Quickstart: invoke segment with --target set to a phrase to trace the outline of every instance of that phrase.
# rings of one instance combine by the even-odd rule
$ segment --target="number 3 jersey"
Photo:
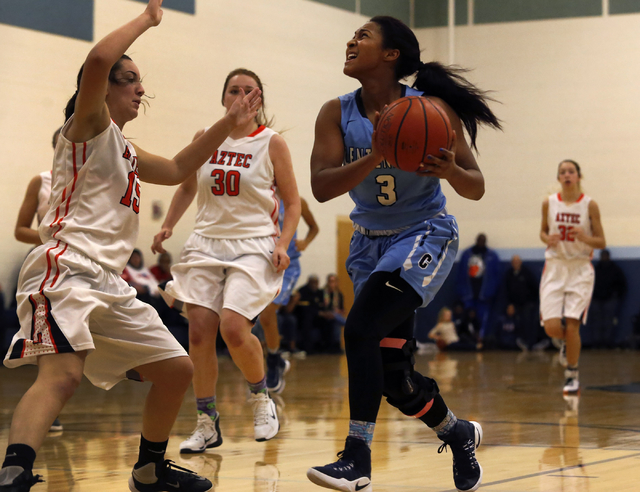
[[[196,222],[194,232],[205,237],[217,239],[243,239],[265,237],[278,235],[279,199],[276,195],[276,188],[274,168],[269,156],[269,144],[272,137],[276,132],[264,126],[260,126],[257,130],[245,137],[238,139],[227,138],[209,160],[197,172],[197,181],[198,185]]]
[[[93,260],[119,273],[124,269],[136,242],[139,228],[140,186],[138,176],[137,158],[134,147],[125,139],[118,126],[112,121],[104,131],[87,142],[75,143],[68,140],[65,136],[72,120],[69,119],[62,130],[54,155],[50,208],[40,224],[39,233],[43,243],[50,241],[59,241],[81,252]]]
[[[422,176],[395,168],[383,160],[366,178],[349,192],[355,206],[349,218],[356,224],[368,230],[390,230],[412,226],[445,210],[446,201],[438,178]],[[344,142],[344,163],[347,165],[371,153],[371,145],[373,125],[367,117],[361,98],[361,88],[339,98],[341,105],[341,126]],[[421,96],[422,92],[403,85],[403,96]]]
[[[575,238],[575,228],[580,227],[588,236],[592,234],[589,212],[589,204],[592,198],[582,193],[577,201],[571,204],[562,201],[561,193],[550,195],[548,201],[548,213],[547,218],[549,229],[548,235],[556,234],[560,236],[560,240],[557,246],[546,248],[545,259],[590,259],[593,251],[591,247]]]

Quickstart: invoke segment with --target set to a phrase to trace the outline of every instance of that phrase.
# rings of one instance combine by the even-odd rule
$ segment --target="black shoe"
[[[0,471],[0,492],[28,492],[35,483],[43,482],[40,475],[33,476],[31,471],[22,469],[21,467],[13,466],[3,468]],[[9,476],[18,472],[19,470],[23,470],[16,475],[10,483],[4,484],[4,483]]]
[[[307,477],[314,483],[323,487],[349,492],[371,491],[371,452],[365,441],[349,436],[346,440],[345,448],[342,452],[338,453],[339,461],[323,466],[310,468],[307,472]]]
[[[273,354],[269,353],[267,355],[267,372],[266,379],[267,387],[270,393],[280,394],[284,389],[285,385],[284,376],[290,369],[290,361],[283,359],[280,353]]]
[[[131,492],[161,492],[173,490],[178,490],[182,492],[204,492],[214,490],[211,481],[198,475],[190,470],[175,465],[173,461],[169,460],[165,460],[157,464],[149,463],[137,469],[134,469],[129,480],[129,488]]]
[[[454,482],[458,491],[465,492],[470,492],[478,489],[482,480],[482,468],[478,462],[475,455],[475,449],[479,447],[482,439],[483,433],[482,428],[479,423],[471,421],[458,420],[453,429],[445,438],[441,438],[443,443],[438,450],[439,453],[446,449],[447,444],[450,447],[453,455],[453,466]]]
[[[63,426],[58,417],[56,417],[56,418],[52,424],[49,429],[50,432],[58,432],[63,431]]]

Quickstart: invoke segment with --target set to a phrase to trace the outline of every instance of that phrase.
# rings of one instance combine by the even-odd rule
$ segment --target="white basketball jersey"
[[[52,182],[51,207],[39,228],[41,241],[58,240],[78,250],[95,261],[119,273],[123,271],[137,240],[139,223],[140,191],[137,158],[134,147],[125,139],[117,125],[112,120],[109,127],[92,139],[83,143],[71,143],[65,136],[71,118],[63,128],[55,151]]]
[[[241,239],[265,237],[279,234],[278,220],[279,202],[276,192],[274,168],[269,156],[269,141],[276,132],[261,125],[256,131],[245,137],[238,139],[227,138],[207,163],[203,164],[197,172],[198,190],[196,223],[194,231],[204,237],[222,239]]]
[[[557,234],[561,237],[558,246],[546,248],[545,258],[566,259],[591,259],[593,248],[574,238],[574,227],[581,227],[588,236],[592,235],[591,223],[589,215],[589,204],[592,198],[582,193],[577,201],[569,205],[562,201],[561,194],[557,193],[550,196],[548,200],[549,205],[547,218],[549,227],[549,235]]]
[[[49,201],[51,193],[52,171],[48,171],[40,173],[41,181],[41,185],[38,194],[37,217],[38,225],[41,224],[44,217],[48,211],[50,207]]]

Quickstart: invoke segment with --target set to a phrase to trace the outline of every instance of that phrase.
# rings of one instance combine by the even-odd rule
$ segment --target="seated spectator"
[[[515,306],[512,304],[507,305],[505,313],[498,318],[496,332],[496,336],[498,348],[505,350],[514,350],[518,348],[517,339],[517,334],[520,330],[520,321],[516,316]]]
[[[172,264],[172,260],[171,256],[168,252],[164,252],[159,255],[157,264],[149,268],[150,271],[157,281],[158,284],[160,284],[167,281],[172,280],[172,277],[170,269]]]
[[[338,278],[336,274],[329,274],[323,291],[323,300],[321,309],[318,314],[322,318],[326,321],[321,334],[322,339],[323,351],[329,353],[342,353],[341,342],[342,329],[346,322],[344,310],[344,298],[339,289],[338,282]]]
[[[281,349],[283,358],[287,358],[292,357],[298,359],[305,359],[307,354],[305,350],[300,350],[297,345],[298,335],[298,321],[294,312],[299,300],[299,293],[295,292],[290,298],[288,303],[280,307],[277,313],[278,325],[281,336]]]
[[[434,341],[440,350],[445,351],[474,351],[480,348],[479,344],[463,340],[459,337],[452,319],[452,311],[445,307],[440,310],[438,317],[438,322],[434,328],[429,332],[428,337]]]
[[[131,286],[136,289],[137,293],[136,297],[144,302],[152,305],[157,308],[160,306],[159,300],[160,296],[158,288],[158,282],[148,269],[144,265],[142,254],[139,249],[134,249],[126,266],[122,274],[122,278]]]
[[[324,319],[319,316],[319,312],[323,309],[323,292],[319,287],[319,281],[317,275],[311,274],[308,278],[307,283],[300,288],[297,292],[296,316],[298,321],[298,338],[297,343],[298,347],[310,354],[318,351],[320,346],[320,333],[323,327]]]
[[[600,258],[595,267],[595,284],[587,324],[588,329],[591,333],[591,346],[598,348],[611,348],[615,346],[615,336],[614,329],[617,322],[618,308],[626,293],[627,285],[625,276],[621,268],[611,260],[609,250],[605,249],[600,252]]]

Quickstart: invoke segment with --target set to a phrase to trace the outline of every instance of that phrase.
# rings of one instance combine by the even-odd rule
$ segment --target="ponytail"
[[[501,130],[501,125],[499,120],[488,106],[487,101],[492,99],[488,97],[486,92],[481,90],[467,80],[462,75],[468,70],[458,67],[445,66],[437,62],[424,63],[420,62],[413,88],[424,92],[428,96],[438,97],[447,103],[456,113],[464,125],[469,135],[472,147],[477,149],[476,142],[478,124],[485,124]]]
[[[79,91],[81,79],[83,74],[84,64],[83,64],[79,71],[77,76],[76,91],[68,101],[64,111],[65,115],[65,122],[72,116],[75,111],[75,105]],[[118,59],[118,60],[111,68],[107,79],[111,82],[117,83],[117,80],[115,78],[115,73],[121,66],[122,60],[128,60],[132,61],[130,57],[124,54]]]
[[[501,123],[488,106],[487,101],[491,100],[484,91],[478,89],[461,75],[467,70],[457,67],[447,67],[437,62],[423,63],[420,59],[420,49],[418,41],[412,30],[401,21],[389,16],[374,16],[371,21],[379,25],[383,36],[383,48],[398,50],[400,54],[395,66],[395,76],[398,81],[417,73],[417,77],[413,85],[414,88],[425,93],[425,96],[434,96],[442,99],[453,109],[460,118],[469,134],[472,146],[477,150],[476,141],[478,124],[485,124],[501,130]]]

